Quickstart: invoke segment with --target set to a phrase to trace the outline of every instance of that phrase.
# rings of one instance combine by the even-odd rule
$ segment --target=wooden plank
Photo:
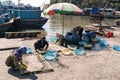
[[[17,47],[8,47],[6,48],[1,48],[0,51],[7,50],[9,50],[19,48]]]
[[[39,31],[35,31],[37,32],[6,32],[5,35],[6,38],[19,38],[32,37],[37,37],[37,33],[38,34],[42,33]]]
[[[51,67],[50,65],[41,54],[37,54],[38,58],[40,61],[41,62],[42,62],[44,66],[41,71],[42,72],[46,72],[53,71],[52,65]]]
[[[120,0],[110,0],[111,3],[120,3]]]
[[[16,32],[5,32],[5,37],[8,38],[20,38],[33,37],[37,37],[38,34],[42,34],[41,33],[46,35],[48,33],[46,31],[42,30],[33,30],[35,31],[30,31]]]

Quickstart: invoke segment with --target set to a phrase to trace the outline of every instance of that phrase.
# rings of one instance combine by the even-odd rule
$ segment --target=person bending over
[[[31,52],[26,51],[29,49],[27,47],[21,46],[20,47],[10,52],[10,53],[5,62],[6,66],[11,67],[13,71],[14,70],[20,70],[20,74],[21,73],[24,71],[26,71],[27,66],[22,63],[22,56]]]

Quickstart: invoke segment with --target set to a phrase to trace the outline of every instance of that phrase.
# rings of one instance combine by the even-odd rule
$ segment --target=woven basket
[[[84,44],[84,48],[87,49],[91,49],[93,45],[91,44]]]
[[[98,43],[98,39],[97,38],[93,38],[92,40],[91,38],[91,43],[94,44]]]

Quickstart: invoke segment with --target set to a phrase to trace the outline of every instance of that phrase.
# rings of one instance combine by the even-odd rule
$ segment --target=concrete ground
[[[59,61],[60,62],[49,62],[51,66],[52,66],[54,70],[53,72],[41,73],[25,75],[20,75],[18,71],[13,71],[8,67],[5,64],[6,57],[8,56],[10,50],[0,50],[0,80],[120,80],[120,52],[112,49],[112,46],[117,45],[119,45],[120,47],[120,29],[118,28],[114,30],[114,37],[110,38],[103,38],[109,43],[109,47],[106,49],[97,51],[93,50],[87,50],[86,53],[86,57],[85,55],[83,56],[60,56],[58,57]],[[15,39],[9,39],[1,38],[0,41],[0,49],[12,47],[17,47],[23,45],[27,46],[33,49],[34,52],[34,48],[33,45],[36,40],[36,39],[29,40]]]

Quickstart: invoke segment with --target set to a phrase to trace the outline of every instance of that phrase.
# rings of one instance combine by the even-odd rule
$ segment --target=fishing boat
[[[11,26],[14,21],[14,19],[10,17],[11,16],[7,13],[0,15],[0,33],[1,33],[5,32],[9,30]]]
[[[116,17],[115,14],[116,10],[112,8],[104,8],[106,9],[102,8],[99,8],[99,13],[102,13],[104,11],[103,15],[105,19],[106,18],[115,18]],[[90,16],[93,10],[93,8],[86,8],[82,9],[84,10],[84,16]]]
[[[19,17],[21,19],[19,21],[21,22],[16,22],[19,24],[16,24],[16,25],[18,29],[18,26],[21,28],[27,29],[42,28],[42,27],[47,21],[49,19],[41,16],[42,10],[40,10],[40,7],[36,7],[28,6],[30,7],[26,6],[22,6],[24,7],[12,7],[8,9],[9,11],[10,12],[11,12],[14,17],[15,18]]]

